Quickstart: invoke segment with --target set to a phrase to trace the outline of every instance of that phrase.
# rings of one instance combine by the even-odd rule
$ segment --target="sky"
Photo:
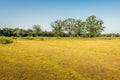
[[[95,15],[98,19],[102,19],[104,22],[104,26],[106,26],[106,27],[103,33],[120,33],[120,0],[0,0],[0,28],[6,27],[13,28],[17,28],[15,27],[27,29],[30,28],[35,24],[41,25],[41,28],[44,30],[51,30],[50,23],[54,21],[59,19],[63,20],[67,18],[71,18],[80,19],[84,21],[88,16]]]

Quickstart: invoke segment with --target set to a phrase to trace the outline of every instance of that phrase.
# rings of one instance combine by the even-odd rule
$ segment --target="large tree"
[[[62,22],[64,22],[64,30],[69,34],[67,35],[72,36],[74,32],[74,28],[76,23],[76,20],[73,18],[69,18],[67,19],[66,19]]]
[[[76,23],[74,27],[74,32],[76,36],[83,36],[85,33],[86,32],[85,27],[85,22],[84,22],[81,20],[76,20]]]
[[[27,34],[26,30],[22,29],[17,29],[16,32],[16,36],[20,37],[24,37],[28,35]]]
[[[63,21],[61,20],[57,20],[51,23],[52,30],[55,36],[62,36],[63,30]]]
[[[4,35],[3,34],[3,30],[1,28],[0,30],[0,36]]]
[[[87,36],[90,37],[94,37],[99,36],[104,29],[105,27],[103,25],[103,21],[99,19],[96,18],[96,16],[89,16],[86,20],[86,26]]]
[[[40,35],[42,32],[41,26],[39,25],[33,25],[33,32],[34,36],[40,36]]]
[[[3,28],[2,30],[2,34],[5,36],[13,36],[13,29],[9,28]]]
[[[34,34],[32,29],[28,29],[27,32],[28,37],[29,36],[33,36]]]

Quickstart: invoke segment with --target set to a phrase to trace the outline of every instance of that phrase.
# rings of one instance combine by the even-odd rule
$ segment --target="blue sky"
[[[44,30],[51,30],[50,23],[58,19],[63,19],[61,20],[68,18],[72,18],[85,20],[88,16],[94,15],[103,20],[104,22],[104,26],[106,26],[104,33],[120,33],[120,0],[0,0],[0,28],[5,27],[15,28],[16,27],[28,29],[28,28],[32,28],[32,25],[37,24],[41,25],[41,28]]]

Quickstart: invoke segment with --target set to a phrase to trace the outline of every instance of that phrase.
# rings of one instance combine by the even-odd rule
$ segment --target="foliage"
[[[102,34],[103,37],[120,37],[120,34],[118,33],[111,33],[107,34]]]
[[[43,41],[46,39],[42,37],[41,36],[40,40]]]
[[[83,21],[79,19],[69,18],[62,20],[56,20],[50,24],[52,28],[52,31],[46,31],[46,30],[44,31],[42,30],[40,25],[36,25],[38,24],[32,26],[32,29],[26,29],[28,30],[17,28],[13,28],[15,29],[10,28],[6,28],[0,29],[0,36],[7,36],[11,37],[9,36],[23,37],[30,36],[35,37],[39,36],[50,37],[96,37],[100,36],[102,31],[103,31],[105,27],[103,25],[103,21],[99,19],[98,20],[96,16],[90,16],[85,20],[87,21]]]
[[[40,35],[42,31],[41,26],[39,25],[33,25],[33,35],[36,36],[40,36]]]
[[[52,30],[55,36],[61,36],[63,32],[63,24],[62,20],[56,20],[56,21],[51,23]]]
[[[103,21],[99,19],[98,21],[96,17],[97,16],[89,16],[86,20],[86,32],[88,37],[95,37],[99,36],[104,29],[105,27],[103,25]]]
[[[10,38],[6,37],[0,37],[0,44],[8,44],[13,42],[14,41]]]
[[[34,38],[30,36],[26,37],[22,37],[22,39],[31,40],[35,39]]]
[[[85,22],[84,22],[81,20],[76,20],[76,25],[75,23],[74,29],[73,29],[76,36],[82,36],[83,37],[84,36],[86,32],[85,27]]]
[[[62,21],[63,20],[58,20],[54,22],[51,23],[51,25],[53,29],[54,34],[58,36],[61,36],[62,32],[63,34],[66,33],[67,33],[69,37],[73,36],[82,37],[95,37],[100,36],[101,32],[103,31],[105,27],[103,25],[103,21],[99,19],[96,18],[96,16],[90,16],[85,20],[87,21],[83,21],[79,19],[69,18]]]
[[[54,37],[54,32],[48,31],[47,31],[46,30],[42,32],[40,36],[47,37]]]
[[[19,29],[16,31],[16,35],[19,37],[23,37],[27,35],[26,30],[22,29]]]
[[[76,24],[76,20],[73,18],[70,18],[66,19],[63,21],[64,25],[64,30],[69,34],[67,35],[72,36],[74,32],[75,31],[73,31]]]

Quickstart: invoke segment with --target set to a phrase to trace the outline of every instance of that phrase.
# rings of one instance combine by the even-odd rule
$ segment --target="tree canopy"
[[[96,18],[96,16],[89,16],[86,20],[86,28],[87,36],[90,37],[94,37],[99,36],[104,29],[105,27],[103,25],[103,21],[99,19]]]
[[[102,31],[104,30],[105,26],[103,26],[103,22],[104,24],[103,20],[99,19],[98,20],[96,16],[90,16],[84,21],[83,21],[80,19],[69,18],[62,20],[58,19],[60,20],[55,20],[53,23],[52,21],[50,25],[52,29],[52,31],[46,31],[46,30],[44,31],[42,30],[40,25],[36,25],[38,24],[32,26],[32,29],[26,29],[28,30],[17,28],[1,28],[0,31],[0,36],[15,36],[19,37],[34,36],[32,37],[41,36],[51,37],[55,36],[60,37],[58,36],[63,37],[95,37],[100,36]]]

